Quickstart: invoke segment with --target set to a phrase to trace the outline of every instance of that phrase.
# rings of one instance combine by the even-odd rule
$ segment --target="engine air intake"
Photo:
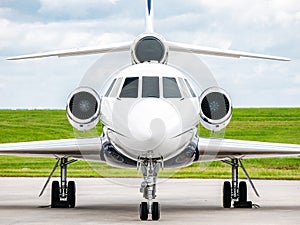
[[[219,131],[224,128],[228,125],[231,119],[232,113],[232,107],[231,100],[228,94],[222,89],[218,87],[212,87],[207,89],[201,94],[200,99],[200,110],[201,122],[204,127],[210,130],[215,131]]]
[[[157,35],[144,35],[138,37],[133,45],[132,50],[132,54],[133,62],[137,64],[145,62],[156,61],[160,63],[166,63],[167,59],[167,48],[163,42],[163,39]]]
[[[88,87],[80,87],[73,91],[68,99],[67,104],[67,116],[69,121],[72,126],[78,130],[82,131],[91,129],[96,126],[99,121],[100,113],[100,98],[97,93],[97,92],[92,89]]]
[[[211,92],[204,97],[201,103],[201,109],[204,115],[210,119],[215,120],[219,120],[223,118],[227,115],[228,112],[230,107],[229,102],[227,98],[223,93],[217,92]]]

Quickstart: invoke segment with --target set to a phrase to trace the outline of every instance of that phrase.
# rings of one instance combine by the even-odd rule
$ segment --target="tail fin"
[[[146,18],[145,16],[146,22],[146,31],[147,33],[151,33],[154,32],[153,23],[153,0],[146,0]]]

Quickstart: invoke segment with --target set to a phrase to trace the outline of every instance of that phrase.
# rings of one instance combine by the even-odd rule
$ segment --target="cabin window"
[[[163,94],[164,98],[181,98],[181,96],[180,91],[175,78],[169,77],[163,77]]]
[[[116,79],[114,79],[110,86],[105,95],[105,97],[108,97],[109,96],[116,81]]]
[[[139,78],[137,77],[127,77],[125,80],[120,94],[120,98],[137,98],[138,96],[138,84]]]
[[[185,78],[185,82],[192,96],[192,97],[196,97],[196,95],[189,83]]]
[[[159,98],[159,77],[143,77],[142,80],[142,97],[145,98],[151,97],[155,98]]]

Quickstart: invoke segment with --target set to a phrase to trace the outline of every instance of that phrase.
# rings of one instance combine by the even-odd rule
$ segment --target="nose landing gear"
[[[140,219],[143,220],[148,220],[148,217],[150,213],[152,217],[152,220],[159,220],[160,218],[160,204],[157,202],[153,202],[153,201],[156,197],[156,182],[158,174],[159,171],[161,167],[161,163],[157,160],[151,159],[143,159],[139,164],[140,168],[141,168],[144,179],[145,180],[141,183],[140,192],[143,193],[143,197],[148,201],[146,202],[142,202],[140,205]]]

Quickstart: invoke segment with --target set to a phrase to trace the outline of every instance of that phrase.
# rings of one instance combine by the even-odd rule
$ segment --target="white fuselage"
[[[104,132],[109,141],[119,152],[132,159],[136,160],[141,157],[154,158],[162,158],[166,160],[180,153],[186,147],[197,132],[197,126],[200,120],[199,113],[198,98],[194,95],[184,74],[172,67],[166,65],[151,62],[147,63],[132,65],[117,73],[113,78],[104,93],[101,105],[101,120],[105,126]]]

